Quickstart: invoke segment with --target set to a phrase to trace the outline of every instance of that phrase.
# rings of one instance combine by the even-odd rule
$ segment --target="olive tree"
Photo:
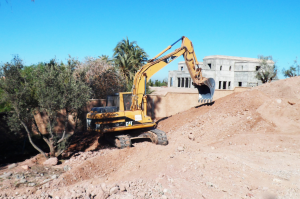
[[[298,64],[297,59],[297,57],[295,61],[294,59],[294,64],[289,67],[290,68],[286,70],[285,67],[282,71],[283,75],[286,77],[290,77],[299,76],[300,72],[299,74],[300,68],[300,64]]]
[[[75,129],[78,119],[77,115],[87,103],[90,97],[90,87],[83,81],[84,73],[75,75],[74,71],[78,61],[70,57],[67,64],[58,64],[55,60],[51,60],[50,63],[40,64],[30,73],[24,73],[22,61],[19,57],[15,57],[11,63],[4,64],[1,68],[1,76],[3,77],[0,82],[0,88],[3,90],[4,94],[1,100],[10,102],[12,111],[9,113],[8,120],[9,125],[13,131],[22,128],[26,130],[29,140],[33,147],[46,157],[45,153],[38,146],[34,144],[31,138],[34,130],[40,135],[47,144],[50,152],[50,156],[59,156],[65,150],[67,139],[71,134],[67,128],[70,116],[73,115],[75,125]],[[47,134],[42,134],[34,118],[35,114],[43,114],[47,119]],[[61,110],[65,110],[64,127],[62,132],[56,131],[54,127],[57,123]]]
[[[256,78],[262,81],[262,83],[265,83],[270,82],[276,77],[277,73],[277,68],[275,64],[274,63],[272,56],[267,56],[259,55],[258,57],[260,60],[260,68],[257,70],[256,74]]]

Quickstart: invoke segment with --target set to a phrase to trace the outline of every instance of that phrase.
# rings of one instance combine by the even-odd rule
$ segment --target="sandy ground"
[[[205,199],[234,198],[262,198],[266,199],[285,198],[300,198],[300,76],[256,87],[241,93],[235,93],[217,100],[212,104],[200,105],[189,110],[158,121],[158,128],[167,132],[169,144],[165,146],[155,145],[149,142],[136,143],[133,147],[120,150],[112,147],[105,147],[99,150],[99,144],[97,139],[86,152],[77,153],[69,160],[58,165],[47,169],[59,176],[44,184],[39,184],[30,188],[26,183],[16,186],[16,180],[13,176],[21,172],[20,166],[26,164],[34,168],[39,166],[38,160],[28,160],[11,169],[2,168],[0,175],[6,172],[12,172],[10,179],[0,180],[0,198],[18,197],[23,198],[141,198],[201,198]]]

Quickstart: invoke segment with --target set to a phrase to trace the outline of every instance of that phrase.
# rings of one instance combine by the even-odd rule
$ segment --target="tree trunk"
[[[49,144],[50,152],[50,157],[55,157],[55,148],[53,142],[54,141],[50,141],[50,146]]]
[[[273,76],[269,79],[268,83],[270,83],[277,74],[277,70],[276,70]]]
[[[34,144],[31,138],[31,136],[26,124],[22,121],[21,122],[24,127],[26,131],[30,142],[33,147],[38,151],[47,159],[46,155],[45,154],[39,147]]]

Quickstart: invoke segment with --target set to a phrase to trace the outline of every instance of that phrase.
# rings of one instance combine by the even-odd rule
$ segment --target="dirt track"
[[[93,193],[90,197],[107,197],[104,192],[115,185],[127,187],[127,191],[119,191],[115,194],[111,194],[110,198],[210,198],[300,198],[300,80],[300,76],[260,86],[241,93],[236,93],[217,100],[214,104],[199,106],[159,121],[158,128],[167,132],[170,145],[164,146],[159,146],[146,142],[134,144],[134,147],[120,150],[112,148],[105,149],[98,151],[81,153],[60,165],[55,167],[60,168],[68,165],[72,168],[50,183],[50,188],[46,187],[40,190],[25,187],[17,189],[19,195],[33,193],[32,197],[47,193],[53,197],[70,198],[72,194],[78,197],[72,190],[83,188],[86,194]],[[1,187],[0,193],[12,194],[17,191]],[[97,147],[97,142],[89,149],[91,150]],[[102,183],[106,183],[107,187],[103,188]],[[26,164],[31,164],[27,160]]]

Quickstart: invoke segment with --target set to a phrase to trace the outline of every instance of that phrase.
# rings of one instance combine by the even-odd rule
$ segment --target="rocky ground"
[[[120,149],[102,145],[96,138],[87,150],[74,154],[71,158],[53,166],[51,164],[43,165],[44,159],[38,156],[19,163],[0,168],[0,198],[108,198],[112,199],[150,198],[201,198],[205,199],[220,198],[263,198],[267,199],[284,198],[300,198],[300,76],[263,85],[241,93],[236,93],[217,100],[212,104],[195,107],[189,110],[158,121],[158,128],[166,132],[170,143],[166,146],[160,146],[147,142],[134,143],[132,148]]]

